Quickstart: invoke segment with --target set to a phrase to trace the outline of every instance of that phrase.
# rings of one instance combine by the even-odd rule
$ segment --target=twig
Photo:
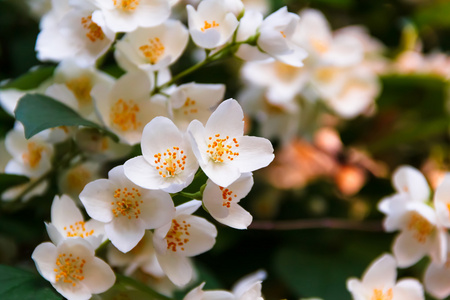
[[[355,221],[351,220],[327,218],[321,219],[294,220],[284,221],[254,221],[247,229],[260,230],[292,230],[315,229],[339,229],[360,231],[379,232],[384,231],[380,221]]]

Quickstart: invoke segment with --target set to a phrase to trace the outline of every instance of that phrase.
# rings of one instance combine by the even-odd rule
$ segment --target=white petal
[[[409,166],[401,166],[394,172],[393,177],[393,182],[394,186],[398,192],[406,193],[410,196],[411,200],[416,201],[424,202],[429,199],[430,193],[429,186],[425,178],[421,172],[414,168]]]
[[[396,266],[397,268],[396,262],[393,256],[388,254],[385,254],[372,263],[363,276],[362,281],[363,285],[368,287],[370,289],[390,288],[394,286],[396,279],[397,275]]]
[[[55,196],[52,204],[51,211],[51,219],[52,223],[58,230],[63,231],[66,226],[74,225],[76,222],[85,221],[79,209],[71,198],[66,195],[62,195],[61,197]]]
[[[34,260],[37,269],[41,276],[52,283],[56,282],[55,281],[55,274],[54,270],[56,266],[57,248],[52,243],[46,242],[47,243],[42,243],[36,247],[32,254],[31,258]]]
[[[152,229],[157,228],[171,221],[175,215],[175,208],[172,200],[169,194],[165,192],[161,191],[143,191],[142,194],[143,203],[140,204],[141,213],[140,217],[145,224],[145,229]]]
[[[113,286],[116,278],[114,273],[110,266],[102,260],[96,257],[89,263],[84,266],[83,273],[85,277],[83,282],[90,290],[91,293],[95,294],[102,293],[106,291]]]
[[[217,108],[212,114],[207,123],[205,129],[207,135],[212,136],[219,133],[224,136],[238,137],[243,135],[244,125],[244,117],[243,112],[241,107],[237,101],[233,99],[228,99],[221,103]]]
[[[193,276],[193,268],[190,259],[186,257],[168,252],[167,255],[157,255],[158,260],[162,268],[168,277],[174,284],[179,286],[183,286],[190,282]]]
[[[444,227],[450,228],[450,173],[447,173],[441,183],[436,189],[434,197],[434,203],[439,220]]]
[[[124,253],[128,252],[132,249],[137,245],[144,235],[145,231],[144,224],[141,220],[137,219],[129,219],[125,216],[120,216],[114,218],[111,222],[105,225],[105,231],[107,236],[115,247]]]
[[[79,197],[85,208],[89,216],[92,218],[102,222],[109,222],[112,220],[113,216],[111,205],[111,200],[113,197],[115,188],[112,182],[106,179],[98,179],[87,184],[84,188]]]
[[[419,243],[410,231],[403,231],[396,237],[394,243],[393,248],[393,252],[398,263],[398,266],[402,268],[411,266],[417,262],[427,253],[428,247],[428,243]]]
[[[251,172],[261,168],[265,167],[271,163],[274,158],[273,147],[270,141],[264,138],[248,136],[238,138],[239,146],[237,150],[239,152],[239,156],[235,158],[235,162],[238,167],[240,172]]]
[[[178,223],[182,224],[181,223],[186,220],[186,224],[190,224],[189,231],[188,229],[189,234],[188,238],[189,240],[184,246],[185,250],[181,252],[184,256],[195,256],[205,252],[209,250],[214,246],[215,242],[215,238],[217,235],[217,231],[216,227],[205,219],[200,217],[189,215],[191,216],[181,216],[177,218]]]
[[[431,263],[426,270],[424,276],[424,284],[427,291],[429,293],[435,297],[441,299],[445,298],[450,295],[450,284],[449,286],[450,278],[450,269],[446,266],[439,266],[433,263]]]
[[[404,279],[399,281],[396,285],[393,290],[393,294],[394,296],[393,300],[399,299],[418,300],[425,300],[423,288],[421,284],[418,280],[414,279]]]

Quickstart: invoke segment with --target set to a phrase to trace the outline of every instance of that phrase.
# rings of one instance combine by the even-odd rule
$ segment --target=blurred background
[[[290,12],[298,12],[307,8],[314,8],[322,12],[333,30],[352,25],[363,25],[372,38],[380,42],[385,69],[378,73],[380,90],[371,109],[353,118],[342,118],[326,109],[301,115],[297,121],[301,124],[287,142],[272,135],[276,158],[270,167],[255,173],[255,185],[249,195],[240,204],[252,213],[255,220],[248,230],[240,231],[223,226],[214,221],[220,231],[214,249],[194,259],[199,272],[199,281],[207,281],[205,289],[223,288],[229,289],[240,277],[260,269],[267,270],[268,277],[263,284],[265,299],[296,299],[314,297],[333,300],[351,298],[346,289],[346,280],[350,277],[360,277],[369,264],[383,253],[390,252],[394,234],[384,232],[382,226],[383,215],[376,208],[380,199],[393,193],[391,174],[400,165],[408,164],[420,169],[434,189],[450,165],[450,152],[449,125],[450,99],[448,54],[450,50],[450,2],[445,0],[335,0],[287,1],[273,0],[269,4],[270,12],[287,5]],[[39,62],[34,51],[43,1],[0,0],[0,80],[17,78],[36,65],[53,65]],[[30,256],[36,245],[48,239],[43,221],[49,219],[51,201],[57,187],[53,185],[47,194],[32,201],[27,206],[12,210],[0,209],[0,263],[34,269]],[[237,98],[246,84],[237,74],[244,63],[235,58],[211,65],[183,80],[226,84],[228,97]],[[425,258],[411,268],[399,270],[399,277],[412,276],[421,279],[429,259]],[[194,47],[191,42],[190,49],[173,68],[173,74],[195,62]],[[15,120],[0,109],[0,141],[13,126]],[[416,62],[437,53],[444,55],[444,62],[436,62],[434,67],[423,68]],[[249,116],[249,135],[261,135],[262,123]],[[107,57],[102,69],[116,76],[122,73],[112,62],[112,57]],[[176,298],[181,300],[185,292],[179,291]],[[3,189],[8,183],[0,183]]]

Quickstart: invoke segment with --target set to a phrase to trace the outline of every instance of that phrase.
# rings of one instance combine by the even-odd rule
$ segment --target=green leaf
[[[117,142],[119,141],[119,138],[113,133],[105,129],[99,125],[83,118],[75,111],[69,107],[47,96],[39,94],[26,94],[18,102],[15,112],[16,119],[24,125],[25,131],[25,136],[27,139],[46,129],[62,126],[84,126],[98,129],[103,132]]]
[[[0,193],[9,188],[17,185],[25,183],[29,181],[29,179],[25,176],[10,174],[0,174]]]
[[[12,88],[20,90],[29,90],[37,88],[41,84],[51,76],[52,76],[55,69],[55,66],[40,66],[42,67],[37,67],[33,69],[29,72],[13,80],[6,83],[5,85],[1,86],[1,90],[2,89]]]
[[[62,297],[57,296],[49,286],[49,284],[41,277],[33,273],[18,268],[2,265],[0,265],[0,299],[7,300],[60,300]]]
[[[413,18],[419,28],[431,27],[450,28],[450,17],[449,19],[450,11],[450,3],[442,1],[441,3],[436,3],[427,7],[422,8],[416,12]]]

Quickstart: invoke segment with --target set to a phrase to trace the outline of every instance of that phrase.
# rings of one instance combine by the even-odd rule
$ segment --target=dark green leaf
[[[3,265],[0,265],[0,299],[5,300],[58,300],[62,297],[57,296],[49,286],[49,283],[45,281],[42,277],[27,271],[21,269]]]
[[[25,183],[29,181],[29,179],[25,176],[10,174],[0,174],[0,193],[1,193],[5,190],[13,186],[14,186]]]
[[[46,129],[62,126],[83,126],[95,128],[101,130],[115,141],[119,141],[119,139],[116,135],[97,124],[83,118],[75,111],[62,103],[55,100],[47,96],[38,94],[26,94],[18,102],[15,112],[16,119],[24,125],[25,131],[25,137],[29,138]]]
[[[12,88],[20,90],[29,90],[37,88],[37,87],[51,76],[55,70],[55,66],[42,66],[36,68],[25,74],[19,77],[18,78],[7,83],[1,87],[3,89]]]

